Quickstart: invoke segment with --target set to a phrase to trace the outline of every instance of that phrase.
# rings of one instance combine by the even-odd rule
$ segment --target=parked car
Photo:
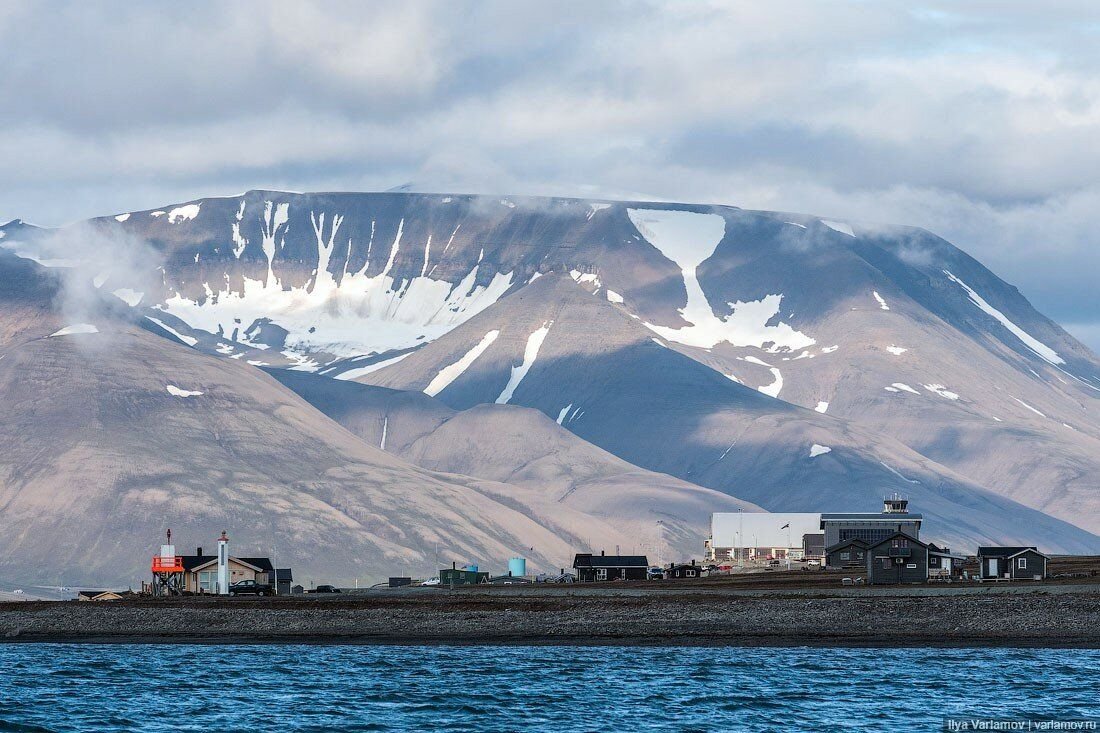
[[[816,559],[811,559],[806,562],[808,567],[818,567],[821,565],[821,561]]]
[[[263,596],[273,594],[272,586],[268,584],[260,584],[253,580],[242,580],[229,586],[229,596],[244,595],[252,595]]]
[[[422,586],[436,586],[440,585],[440,580],[437,576],[423,581],[419,584]]]
[[[664,572],[662,568],[658,567],[650,567],[647,572],[647,578],[653,580],[664,579]]]
[[[314,589],[308,590],[307,593],[312,594],[324,594],[341,593],[341,590],[332,585],[319,585]]]

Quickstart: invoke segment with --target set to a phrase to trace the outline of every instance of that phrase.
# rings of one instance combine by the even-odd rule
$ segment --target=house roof
[[[879,541],[869,545],[868,550],[873,550],[886,544],[895,539],[902,538],[906,539],[911,543],[926,549],[928,548],[928,544],[913,538],[901,532],[896,532]]]
[[[855,546],[861,549],[868,549],[869,545],[866,541],[856,538],[852,538],[838,543],[826,549],[826,553],[830,554],[836,551],[844,549],[850,546]]]
[[[1011,558],[1029,551],[1047,557],[1044,553],[1038,551],[1036,547],[1032,546],[1020,547],[1008,547],[987,546],[978,548],[978,557],[988,557]]]
[[[921,523],[923,518],[921,514],[917,513],[823,513],[821,517],[821,526],[823,530],[826,522],[849,521],[870,522],[894,524],[909,522]]]
[[[212,563],[216,563],[217,559],[217,555],[186,555],[181,557],[185,572],[192,572],[204,566]],[[259,572],[272,572],[274,568],[269,558],[250,558],[230,556],[230,560],[244,564]]]
[[[649,567],[647,556],[630,556],[596,555],[585,553],[578,553],[575,558],[572,568],[587,567]]]

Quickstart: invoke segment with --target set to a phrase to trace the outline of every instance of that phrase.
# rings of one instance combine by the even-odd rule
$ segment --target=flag
[[[781,529],[785,529],[790,527],[789,523],[786,524],[779,528]]]

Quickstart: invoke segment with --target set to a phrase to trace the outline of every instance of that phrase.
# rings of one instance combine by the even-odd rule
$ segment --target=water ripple
[[[887,731],[938,728],[944,715],[1083,717],[1097,714],[1094,691],[1100,663],[1100,651],[1023,649],[655,648],[178,645],[0,645],[0,731],[259,731],[386,731],[435,730],[492,733],[507,731],[755,731],[854,728]]]

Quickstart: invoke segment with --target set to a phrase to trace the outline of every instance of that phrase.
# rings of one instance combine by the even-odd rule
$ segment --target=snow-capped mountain
[[[930,536],[968,547],[979,541],[1036,542],[1052,550],[1098,549],[1100,517],[1100,361],[1008,285],[954,246],[923,230],[718,206],[439,194],[293,194],[254,190],[239,197],[200,200],[95,219],[74,229],[48,232],[17,223],[4,226],[0,246],[48,265],[89,257],[80,237],[146,248],[153,266],[143,273],[99,263],[91,284],[151,332],[225,360],[425,393],[460,413],[467,430],[491,444],[499,413],[465,415],[477,405],[501,403],[533,409],[584,441],[631,464],[776,510],[873,510],[884,492],[903,492],[927,515]],[[437,449],[433,470],[501,472],[501,467],[467,465]]]

